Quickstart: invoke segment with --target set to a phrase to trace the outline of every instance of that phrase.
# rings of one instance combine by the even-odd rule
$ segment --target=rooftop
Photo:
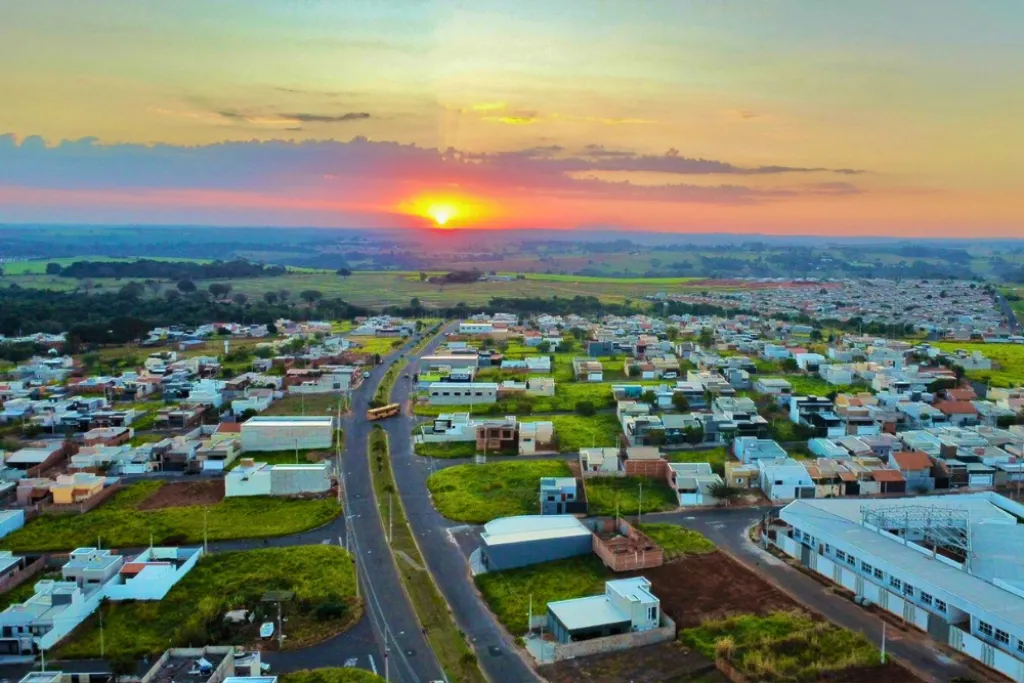
[[[548,610],[570,631],[599,627],[604,625],[630,622],[630,617],[620,610],[604,595],[600,595],[548,603]]]
[[[484,525],[484,530],[481,534],[481,539],[488,545],[492,546],[529,541],[584,536],[591,536],[591,531],[572,515],[525,515],[496,519]]]

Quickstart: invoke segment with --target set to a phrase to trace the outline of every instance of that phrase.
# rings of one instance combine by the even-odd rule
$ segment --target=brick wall
[[[664,460],[635,460],[627,459],[625,463],[626,468],[625,471],[626,476],[633,476],[653,478],[665,478],[668,468],[668,463]]]

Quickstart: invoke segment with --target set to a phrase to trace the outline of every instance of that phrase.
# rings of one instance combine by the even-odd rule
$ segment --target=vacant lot
[[[246,643],[254,640],[260,623],[276,616],[276,606],[261,601],[266,591],[281,590],[294,592],[294,600],[281,604],[285,618],[286,648],[299,648],[338,633],[357,621],[362,612],[361,603],[355,596],[354,564],[346,551],[338,546],[314,545],[223,553],[206,556],[159,602],[111,602],[103,604],[105,652],[136,658],[160,653],[170,646],[182,647],[202,643]],[[79,658],[100,656],[100,632],[97,619],[93,618],[77,630],[59,651],[61,657]],[[223,619],[224,612],[236,609],[255,610],[255,623],[238,627],[226,625]]]
[[[725,446],[709,449],[672,451],[667,454],[667,458],[669,462],[678,463],[699,463],[706,462],[712,465],[712,470],[721,475],[724,475],[724,466],[727,461],[733,459]]]
[[[414,446],[414,452],[418,455],[436,458],[468,458],[476,455],[476,445],[475,441],[466,441],[464,442],[432,443],[416,443]]]
[[[215,505],[223,500],[225,487],[223,479],[213,481],[201,481],[166,483],[137,505],[137,510],[152,510],[175,507],[184,507],[196,505],[205,506]]]
[[[715,551],[715,545],[700,533],[676,525],[664,523],[646,523],[640,525],[640,529],[659,545],[663,549],[666,560],[672,560],[688,555],[693,555],[709,553]]]
[[[1000,387],[1013,387],[1024,383],[1024,345],[1018,344],[999,344],[948,342],[935,342],[934,345],[947,352],[951,352],[961,349],[969,353],[977,351],[993,361],[993,370],[973,370],[966,373],[969,378]]]
[[[576,658],[540,667],[539,671],[544,678],[552,683],[620,683],[627,681],[634,683],[728,683],[728,679],[716,669],[713,661],[677,641],[673,641],[651,646],[612,653]]]
[[[576,453],[580,448],[599,447],[609,447],[617,444],[621,428],[614,414],[600,414],[587,417],[576,415],[559,415],[539,417],[525,417],[520,420],[524,422],[549,421],[553,423],[559,453]]]
[[[145,509],[146,501],[153,496],[165,497],[159,491],[168,484],[161,482],[143,482],[128,486],[103,505],[83,515],[45,514],[0,541],[0,547],[19,552],[61,551],[102,543],[103,547],[125,548],[146,546],[152,541],[158,544],[198,543],[203,539],[204,520],[210,541],[288,535],[320,526],[337,517],[342,510],[333,498],[311,500],[265,497],[228,498],[212,505],[192,505]]]
[[[300,394],[296,395],[290,395],[274,401],[261,415],[268,416],[297,415],[315,415],[336,414],[341,396],[334,394],[317,394],[305,395]]]
[[[519,461],[460,465],[437,472],[428,478],[428,486],[437,510],[446,517],[453,520],[471,523],[484,523],[499,517],[539,513],[539,478],[549,476],[570,476],[569,466],[562,460],[525,460]]]
[[[614,515],[633,516],[639,514],[674,510],[678,508],[678,501],[672,490],[664,480],[634,477],[610,478],[597,477],[586,480],[586,487],[589,515]]]

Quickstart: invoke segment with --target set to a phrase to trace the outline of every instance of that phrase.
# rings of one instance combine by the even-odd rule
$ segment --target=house
[[[150,547],[135,557],[124,562],[115,576],[104,585],[104,595],[108,600],[160,600],[193,568],[203,553],[202,548]]]
[[[804,352],[802,353],[794,353],[793,357],[800,369],[806,371],[813,371],[826,362],[825,357],[820,354]]]
[[[432,382],[428,388],[428,400],[431,405],[461,405],[488,404],[498,402],[498,383],[482,382],[456,383],[452,382]]]
[[[586,357],[575,357],[572,362],[575,378],[580,381],[591,382],[603,382],[603,366],[597,359]]]
[[[241,460],[239,465],[225,474],[225,497],[250,496],[289,496],[327,493],[331,487],[330,465],[326,462],[306,464],[284,464],[270,465],[247,458]]]
[[[643,577],[606,581],[604,595],[551,602],[547,604],[547,628],[557,642],[564,644],[636,632],[642,632],[658,628],[661,622],[660,600],[652,594],[650,581]]]
[[[10,578],[23,571],[29,563],[29,558],[22,556],[15,556],[10,550],[0,550],[0,583],[6,587]],[[0,513],[0,523],[3,519],[3,515]]]
[[[759,487],[759,476],[760,468],[756,461],[748,464],[729,460],[725,464],[724,469],[725,473],[724,480],[726,485],[731,488],[745,490],[755,489]]]
[[[668,464],[658,447],[640,446],[625,447],[624,466],[625,477],[640,477],[662,479],[667,475],[666,469]]]
[[[620,448],[580,448],[579,453],[579,459],[580,467],[583,477],[603,475],[614,475],[622,471],[620,460]]]
[[[933,460],[926,452],[911,450],[900,450],[890,455],[890,465],[902,474],[908,490],[918,493],[931,492],[935,487],[935,479],[932,475]]]
[[[808,440],[808,448],[811,453],[822,458],[839,459],[845,459],[850,457],[850,453],[843,447],[827,439],[816,437]]]
[[[691,506],[712,505],[718,501],[712,494],[713,487],[724,484],[722,477],[712,471],[710,463],[668,463],[666,480],[675,493],[679,507]]]
[[[517,452],[519,448],[519,434],[521,426],[515,416],[507,416],[502,420],[489,420],[478,423],[475,432],[476,448],[478,453],[489,454],[496,454],[504,452]]]
[[[67,447],[64,441],[58,440],[49,440],[29,443],[26,447],[13,452],[8,455],[5,462],[5,467],[23,472],[29,476],[35,476],[61,463],[67,454]]]
[[[582,555],[591,554],[593,533],[581,522],[571,514],[558,515],[530,515],[499,518],[485,524],[480,536],[480,548],[473,554],[478,556],[480,565],[484,571],[498,571]]]
[[[941,401],[933,406],[944,415],[947,422],[952,425],[957,426],[962,426],[975,425],[979,424],[978,409],[969,401]]]
[[[91,429],[83,435],[83,444],[86,446],[94,446],[98,445],[111,446],[116,446],[130,442],[134,431],[127,427],[104,427]]]
[[[328,449],[333,445],[334,431],[334,419],[330,416],[254,416],[241,425],[241,439],[243,451],[248,452],[278,451],[292,449]]]
[[[540,482],[540,514],[545,515],[559,515],[585,512],[585,506],[579,500],[577,494],[577,480],[573,477],[541,477]]]
[[[84,472],[77,472],[73,474],[64,474],[58,475],[55,482],[49,487],[55,505],[66,505],[82,503],[92,498],[101,492],[108,482],[108,478]]]
[[[785,501],[800,498],[814,498],[816,491],[815,485],[806,468],[799,462],[788,457],[771,460],[759,460],[760,474],[760,487],[763,493],[772,501]]]
[[[527,455],[539,452],[550,451],[556,449],[554,426],[551,421],[539,421],[535,422],[519,422],[519,436],[518,451],[520,455]]]
[[[844,386],[852,384],[853,378],[853,374],[848,366],[837,364],[823,364],[818,367],[818,373],[820,377],[828,383],[835,386]]]
[[[805,461],[804,465],[810,478],[813,482],[815,487],[815,497],[822,498],[835,497],[847,495],[847,481],[856,481],[856,475],[850,472],[843,462],[828,458],[819,458],[812,462]]]
[[[0,540],[9,534],[23,527],[25,522],[25,511],[21,509],[11,509],[7,510],[0,510]]]
[[[744,436],[736,438],[733,442],[733,453],[740,462],[747,464],[756,462],[760,460],[774,460],[788,457],[788,453],[775,440]]]

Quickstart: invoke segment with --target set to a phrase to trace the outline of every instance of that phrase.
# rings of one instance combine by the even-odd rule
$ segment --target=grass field
[[[611,573],[594,554],[579,557],[533,565],[526,567],[478,575],[474,581],[491,610],[510,633],[516,637],[526,633],[531,596],[534,615],[544,614],[547,602],[604,594],[604,581],[612,577]]]
[[[570,414],[544,417],[527,417],[521,418],[521,422],[549,421],[553,423],[559,452],[566,453],[577,451],[581,448],[613,446],[617,443],[621,428],[614,414],[602,414],[586,417]]]
[[[640,525],[640,529],[658,544],[664,551],[666,560],[671,560],[689,554],[705,554],[715,550],[715,545],[700,533],[673,524],[661,523],[645,523]]]
[[[969,378],[998,387],[1013,387],[1024,384],[1024,345],[1018,344],[998,344],[951,342],[934,342],[934,345],[946,352],[951,352],[961,349],[969,353],[977,351],[993,361],[993,370],[973,370],[966,373]]]
[[[672,490],[664,480],[633,477],[612,478],[596,477],[586,480],[586,486],[589,515],[615,515],[632,516],[638,514],[674,510],[678,508],[678,501]]]
[[[725,446],[704,450],[688,450],[669,452],[666,457],[670,462],[683,463],[692,463],[707,462],[711,464],[712,470],[720,475],[724,476],[724,466],[726,462],[732,458]]]
[[[824,680],[831,673],[854,667],[881,666],[879,653],[863,634],[857,634],[825,622],[817,622],[801,612],[780,612],[764,616],[742,615],[719,620],[709,620],[699,627],[682,630],[679,637],[682,642],[710,658],[723,657],[751,680],[770,682],[808,682]]]
[[[569,466],[561,460],[529,460],[460,465],[442,470],[430,476],[427,483],[435,505],[441,514],[450,519],[470,523],[484,523],[500,517],[539,513],[539,478],[550,476],[570,476]]]
[[[307,395],[300,394],[287,396],[276,400],[260,415],[267,416],[300,415],[334,415],[337,411],[339,396],[335,394],[313,394]]]
[[[286,648],[293,649],[320,641],[343,630],[358,620],[362,611],[361,601],[355,597],[355,566],[345,549],[331,545],[309,545],[222,553],[206,556],[160,601],[105,602],[103,606],[105,653],[136,659],[148,655],[156,655],[168,648],[210,643],[232,643],[253,640],[260,622],[276,614],[276,606],[260,601],[265,592],[273,590],[294,591],[294,600],[282,604],[285,620]],[[59,649],[59,657],[88,658],[100,656],[100,632],[98,618],[93,617],[79,628]],[[224,626],[223,613],[233,609],[253,609],[261,616],[238,632]]]
[[[480,670],[475,656],[453,620],[447,603],[434,582],[414,537],[399,496],[393,474],[387,436],[381,427],[375,427],[371,432],[368,446],[371,468],[371,477],[380,517],[385,528],[391,528],[391,550],[399,575],[433,651],[445,672],[454,680],[481,683],[485,680]],[[394,496],[393,505],[388,499]],[[394,520],[389,518],[394,512]]]
[[[161,544],[197,543],[203,540],[204,511],[208,509],[206,524],[209,541],[287,535],[317,527],[330,521],[342,512],[333,498],[310,500],[264,497],[227,498],[210,507],[193,506],[140,510],[138,505],[158,491],[165,483],[150,481],[130,485],[100,506],[84,515],[62,514],[44,514],[0,541],[0,547],[19,552],[70,550],[79,547],[91,547],[100,542],[103,547],[144,547],[152,541]]]
[[[404,344],[404,340],[396,338],[378,337],[351,336],[347,338],[352,342],[358,345],[358,351],[366,353],[385,355]]]
[[[467,441],[465,442],[431,443],[416,443],[414,446],[414,452],[418,455],[436,458],[468,458],[476,455],[476,445],[475,441]]]
[[[355,668],[319,668],[321,669],[304,670],[280,675],[280,683],[381,683],[386,680],[367,670]]]

